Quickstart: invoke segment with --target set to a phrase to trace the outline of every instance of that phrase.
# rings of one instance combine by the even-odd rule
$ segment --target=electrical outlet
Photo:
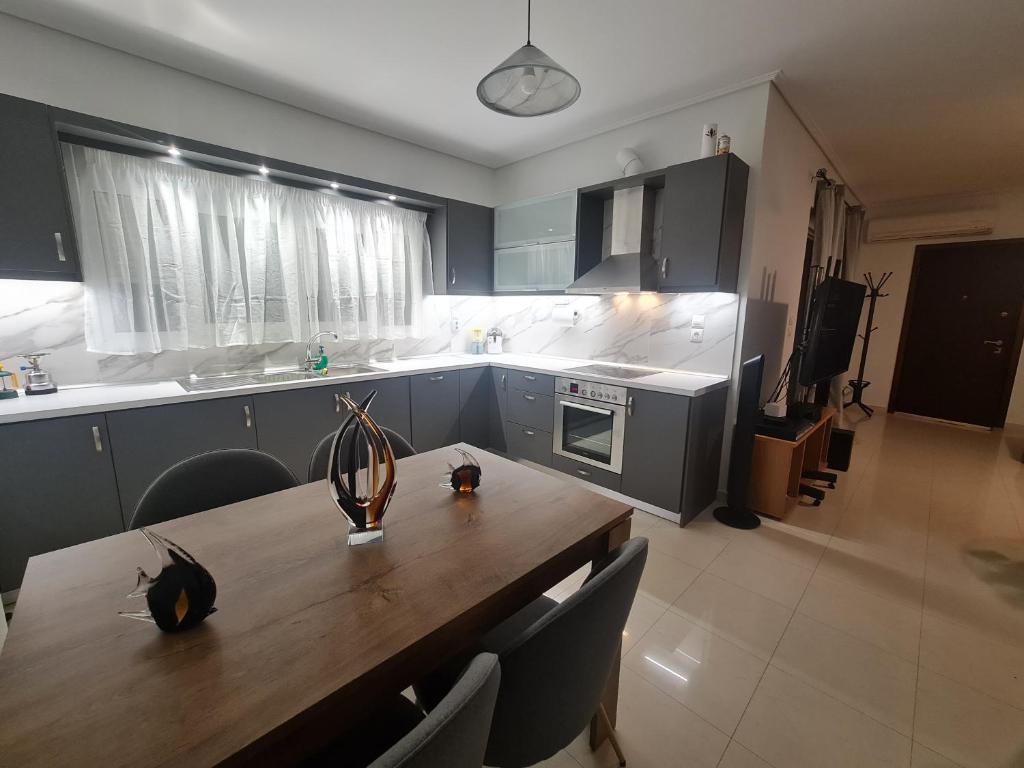
[[[692,316],[691,324],[691,328],[696,329],[705,329],[705,314],[696,314]]]
[[[461,322],[459,318],[455,316],[452,316],[451,323],[451,329],[453,333],[458,333],[461,328]]]
[[[704,330],[701,328],[691,328],[690,333],[690,341],[693,343],[702,343],[704,336]]]

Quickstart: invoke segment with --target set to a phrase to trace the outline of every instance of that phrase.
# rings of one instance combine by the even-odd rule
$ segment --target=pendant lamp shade
[[[482,104],[492,110],[503,114],[520,117],[530,117],[558,112],[572,105],[579,97],[581,90],[579,82],[575,77],[530,42],[530,4],[528,0],[528,25],[526,45],[516,51],[484,77],[477,86],[477,95]]]

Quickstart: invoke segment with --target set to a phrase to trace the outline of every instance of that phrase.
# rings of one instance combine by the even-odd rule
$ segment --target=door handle
[[[986,340],[983,342],[984,344],[993,345],[997,347],[1002,347],[1004,344],[1003,340]]]
[[[531,402],[536,400],[536,397],[532,395],[527,394],[523,394],[523,398],[528,401],[532,401]]]
[[[431,381],[441,381],[445,380],[443,375],[438,375],[440,376],[433,376],[429,377],[430,382]]]
[[[103,447],[102,438],[100,430],[98,426],[92,426],[92,432],[94,443],[94,448],[97,453],[103,453]]]
[[[584,477],[590,477],[592,473],[588,471],[581,469],[577,469],[577,474],[578,474]]]
[[[632,416],[634,413],[634,400],[633,396],[628,396],[626,404],[626,411],[627,415]]]
[[[503,390],[507,390],[507,374],[502,374],[501,379],[502,388]]]
[[[243,410],[245,421],[245,428],[250,429],[252,428],[252,416],[251,407],[247,404],[243,406]]]
[[[523,434],[526,436],[531,437],[535,436],[536,433],[533,431],[525,429],[523,429]]]
[[[335,406],[335,414],[341,414],[341,398],[339,394],[335,392],[334,396]]]
[[[663,279],[667,278],[669,263],[668,257],[665,257],[662,261],[661,272],[661,276]]]
[[[525,374],[524,373],[523,378],[528,381],[535,382],[536,380],[536,376]]]
[[[455,287],[456,281],[456,271],[455,267],[450,267],[450,285]]]
[[[54,235],[58,260],[62,262],[66,262],[66,256],[64,250],[62,239],[62,234],[59,232],[55,232]]]

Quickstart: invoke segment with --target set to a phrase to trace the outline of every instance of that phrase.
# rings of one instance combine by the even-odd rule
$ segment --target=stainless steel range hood
[[[610,247],[599,263],[566,288],[566,293],[589,294],[600,294],[624,292],[657,291],[658,287],[657,266],[652,251],[655,203],[655,190],[644,186],[615,190],[612,202]]]

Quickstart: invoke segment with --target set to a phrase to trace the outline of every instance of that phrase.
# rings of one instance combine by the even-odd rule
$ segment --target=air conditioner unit
[[[906,240],[915,240],[987,235],[994,231],[995,212],[990,210],[977,210],[896,217],[871,218],[867,223],[865,242],[872,243]]]

